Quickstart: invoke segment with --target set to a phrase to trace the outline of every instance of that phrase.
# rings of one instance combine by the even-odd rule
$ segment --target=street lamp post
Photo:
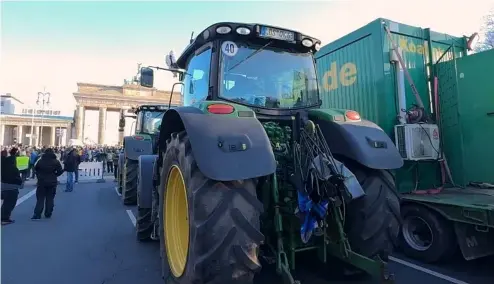
[[[41,102],[42,111],[41,112],[41,125],[38,142],[38,146],[42,146],[42,142],[43,124],[44,120],[43,122],[44,115],[45,105],[49,106],[50,102],[50,98],[51,94],[48,92],[38,92],[38,95],[36,103],[38,105],[40,105]]]

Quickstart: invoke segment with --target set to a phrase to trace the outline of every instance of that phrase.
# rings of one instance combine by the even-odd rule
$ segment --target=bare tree
[[[494,10],[492,10],[485,18],[485,23],[482,28],[483,35],[483,39],[479,42],[476,48],[475,48],[477,52],[492,49],[494,49]]]

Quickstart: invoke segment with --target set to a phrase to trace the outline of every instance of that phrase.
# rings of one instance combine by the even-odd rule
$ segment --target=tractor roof
[[[303,34],[296,31],[269,25],[228,22],[220,22],[212,25],[207,28],[195,37],[195,39],[186,47],[184,51],[177,60],[177,64],[179,68],[185,68],[186,62],[190,55],[206,43],[219,38],[232,40],[236,39],[247,40],[276,40],[277,45],[286,46],[287,48],[300,47],[301,52],[306,52],[315,50],[316,46],[320,45],[321,41],[315,38]],[[291,32],[294,34],[294,41],[285,41],[274,38],[270,38],[260,35],[261,27],[273,28],[280,31]],[[301,43],[304,39],[308,39],[313,42],[313,46],[309,48],[302,45]],[[224,34],[218,33],[217,30],[223,27],[231,28],[229,32]],[[236,30],[240,28],[246,28],[251,32],[248,34],[241,34]]]

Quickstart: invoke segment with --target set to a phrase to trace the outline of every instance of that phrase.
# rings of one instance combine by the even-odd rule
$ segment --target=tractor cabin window
[[[206,99],[208,95],[209,85],[210,64],[211,60],[211,48],[207,49],[198,55],[194,56],[189,62],[185,76],[183,81],[184,85],[183,91],[184,95],[184,105],[188,106]]]

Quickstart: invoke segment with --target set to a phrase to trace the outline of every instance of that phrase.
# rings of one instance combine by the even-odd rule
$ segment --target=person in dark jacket
[[[74,147],[73,152],[76,158],[75,178],[75,184],[79,183],[78,182],[79,174],[79,166],[81,163],[81,156],[78,149]]]
[[[47,148],[36,163],[34,167],[37,175],[37,187],[36,194],[37,202],[34,211],[33,220],[39,220],[44,209],[45,218],[50,218],[52,215],[54,204],[54,200],[56,193],[57,184],[58,180],[57,179],[63,172],[61,164],[57,159],[56,156],[51,148]]]
[[[75,179],[75,174],[77,171],[79,164],[80,159],[76,152],[73,148],[69,148],[64,160],[64,170],[67,174],[67,179],[65,192],[72,192],[74,187]]]
[[[114,179],[115,183],[117,180],[118,164],[119,156],[119,152],[118,154],[117,150],[112,150],[112,157],[113,169]]]
[[[14,148],[10,151],[12,156],[8,156],[7,151],[5,150],[1,152],[1,199],[4,201],[1,207],[1,221],[3,225],[14,223],[14,220],[11,219],[11,214],[16,205],[19,193],[19,189],[22,183],[22,181],[19,170],[17,169],[16,162],[16,154],[17,150],[18,149]]]

